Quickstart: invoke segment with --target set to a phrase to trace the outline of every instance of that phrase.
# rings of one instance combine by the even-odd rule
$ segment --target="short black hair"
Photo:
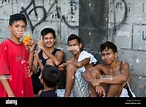
[[[56,38],[55,30],[51,28],[43,28],[45,29],[41,30],[41,34],[44,39],[44,36],[49,33],[52,33],[54,38]]]
[[[113,42],[107,41],[105,43],[101,44],[100,49],[101,53],[104,49],[112,49],[112,50],[114,53],[119,51],[117,51],[117,47]]]
[[[78,43],[81,43],[81,41],[79,37],[75,34],[70,34],[68,38],[67,43],[68,45],[68,42],[74,39],[77,39]]]
[[[45,65],[42,71],[42,78],[45,83],[48,87],[55,87],[59,81],[59,80],[61,76],[61,71],[56,67],[49,65]]]
[[[24,21],[24,22],[27,26],[27,21],[25,15],[21,13],[18,13],[10,15],[9,24],[11,27],[12,25],[15,21],[20,21],[20,20]]]

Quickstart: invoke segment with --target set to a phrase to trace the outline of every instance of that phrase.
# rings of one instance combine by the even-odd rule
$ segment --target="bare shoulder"
[[[55,53],[55,57],[57,57],[59,59],[63,60],[63,59],[65,55],[63,51],[61,50],[57,50],[56,55]]]
[[[64,55],[64,51],[60,50],[57,50],[56,54],[60,54]]]
[[[103,71],[106,67],[106,65],[101,63],[100,63],[96,65],[95,68],[101,71]]]
[[[129,68],[129,63],[127,62],[120,62],[121,64],[120,63],[121,68]]]

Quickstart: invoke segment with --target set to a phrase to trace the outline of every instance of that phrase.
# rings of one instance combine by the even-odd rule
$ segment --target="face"
[[[74,39],[68,42],[68,44],[69,47],[68,48],[73,55],[77,55],[80,51],[80,49],[82,46],[82,44],[80,43],[78,43],[77,39]]]
[[[117,52],[114,53],[112,50],[113,49],[104,49],[102,52],[102,59],[105,63],[106,64],[110,65],[110,63],[111,65],[113,61],[114,62],[116,60],[117,56]]]
[[[15,21],[12,25],[11,27],[9,24],[8,28],[9,30],[12,34],[12,36],[14,36],[16,38],[20,39],[23,35],[26,30],[26,23],[25,25],[24,21],[20,20],[21,21]]]
[[[45,35],[43,39],[45,46],[49,48],[53,47],[56,41],[56,40],[53,35],[52,33],[49,33]]]

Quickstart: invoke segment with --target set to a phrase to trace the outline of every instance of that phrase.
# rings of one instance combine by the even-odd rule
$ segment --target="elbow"
[[[81,67],[84,66],[80,64],[82,63],[76,63],[77,65],[77,67]]]
[[[31,72],[34,74],[38,73],[37,72],[37,68],[36,70],[32,69]]]
[[[38,72],[34,71],[30,71],[33,73],[31,74],[36,74]]]
[[[60,64],[60,62],[56,61],[55,64],[57,66],[61,65]]]
[[[121,83],[126,82],[128,81],[126,80],[128,80],[126,76],[123,76],[121,80]]]

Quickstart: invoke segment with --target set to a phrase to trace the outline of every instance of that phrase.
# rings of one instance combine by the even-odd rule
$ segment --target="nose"
[[[20,28],[17,30],[20,32],[23,30]]]
[[[18,30],[20,32],[22,32],[23,31],[23,27],[19,27]]]
[[[104,55],[103,58],[105,61],[108,57],[108,55]]]
[[[109,56],[105,55],[105,59],[106,58]]]

